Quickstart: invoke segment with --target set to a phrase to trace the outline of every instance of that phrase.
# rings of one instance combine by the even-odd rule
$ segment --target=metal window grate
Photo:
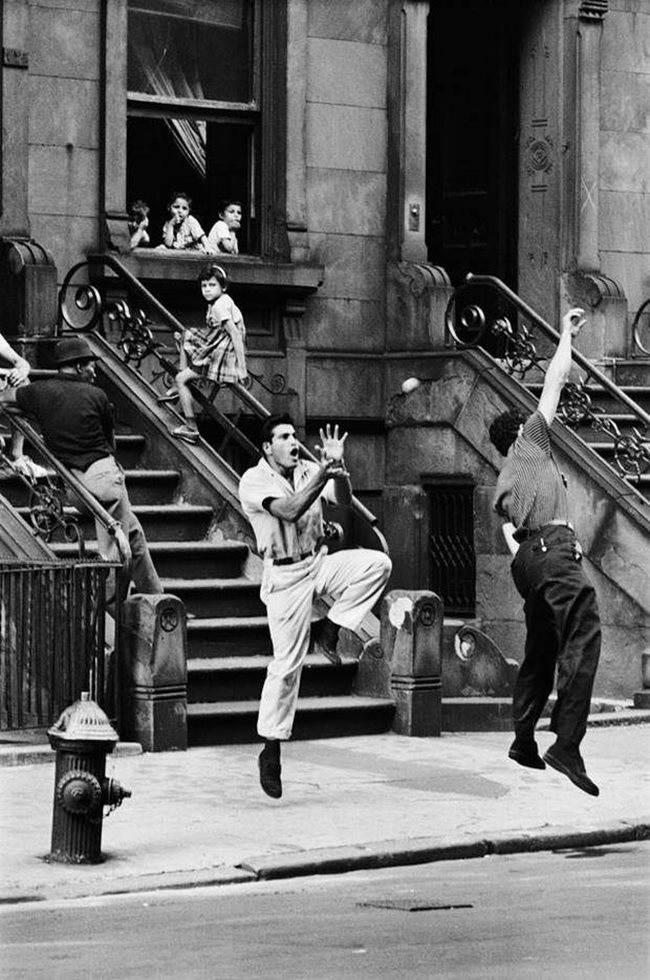
[[[429,501],[430,520],[429,555],[430,587],[442,600],[446,611],[466,615],[473,615],[475,611],[475,584],[476,570],[473,537],[473,486],[468,484],[426,485]]]

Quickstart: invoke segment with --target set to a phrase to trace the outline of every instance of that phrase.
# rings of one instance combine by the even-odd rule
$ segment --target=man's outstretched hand
[[[339,437],[339,424],[334,425],[333,432],[330,423],[319,430],[321,444],[314,447],[320,455],[320,463],[330,475],[348,475],[345,469],[344,456],[344,445],[348,432]]]

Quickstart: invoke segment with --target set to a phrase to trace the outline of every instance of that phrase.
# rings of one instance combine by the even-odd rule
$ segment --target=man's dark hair
[[[272,415],[265,419],[260,431],[259,442],[260,447],[263,447],[264,443],[271,442],[274,430],[277,426],[287,424],[295,427],[294,419],[287,413]]]
[[[510,447],[517,437],[519,428],[526,420],[527,416],[518,409],[511,409],[502,413],[495,418],[491,424],[489,430],[489,439],[501,455],[506,456]]]

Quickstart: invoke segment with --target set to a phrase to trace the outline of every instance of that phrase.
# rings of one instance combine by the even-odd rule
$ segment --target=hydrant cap
[[[49,739],[72,741],[103,742],[119,742],[119,737],[105,713],[96,702],[90,700],[88,692],[82,692],[80,699],[65,709],[57,721],[48,731]]]

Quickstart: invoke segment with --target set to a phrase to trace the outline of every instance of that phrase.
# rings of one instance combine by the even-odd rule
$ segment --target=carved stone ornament
[[[580,6],[579,13],[580,20],[595,20],[602,21],[608,11],[608,0],[583,0]]]
[[[549,136],[545,135],[542,139],[531,135],[526,142],[526,151],[527,159],[526,170],[528,174],[541,173],[548,173],[554,168],[554,158],[553,143]]]

